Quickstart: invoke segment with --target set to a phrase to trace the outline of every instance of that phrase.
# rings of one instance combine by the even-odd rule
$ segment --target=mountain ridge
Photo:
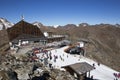
[[[0,18],[0,30],[4,29],[5,28],[6,29],[13,26],[14,24],[10,22],[6,19],[4,18]]]
[[[89,40],[90,44],[89,42],[87,46],[86,44],[87,51],[86,54],[87,52],[86,56],[95,60],[98,62],[99,62],[111,67],[112,68],[118,71],[120,71],[120,65],[118,65],[120,62],[120,42],[119,44],[120,40],[120,29],[119,24],[114,25],[108,24],[102,24],[90,25],[86,23],[82,24],[79,24],[79,26],[73,25],[75,24],[70,24],[63,26],[59,26],[56,28],[52,27],[54,26],[49,26],[49,27],[42,24],[43,23],[36,22],[36,24],[40,25],[39,28],[40,28],[42,32],[47,31],[51,31],[56,33],[57,34],[61,34],[68,35],[68,38],[67,39],[73,42],[76,42],[80,40],[81,38]]]

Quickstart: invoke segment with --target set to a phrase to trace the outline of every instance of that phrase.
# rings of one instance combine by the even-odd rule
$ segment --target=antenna
[[[21,19],[24,20],[24,16],[22,15],[21,14]]]

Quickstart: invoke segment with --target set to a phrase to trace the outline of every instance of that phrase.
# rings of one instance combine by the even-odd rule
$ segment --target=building
[[[55,33],[48,31],[50,32],[44,32],[39,29],[41,28],[39,28],[35,25],[31,24],[27,22],[22,19],[22,20],[17,23],[13,26],[7,29],[8,35],[10,41],[10,45],[17,44],[19,46],[22,44],[31,43],[38,42],[43,44],[50,43],[56,41],[60,41],[64,40],[65,36],[61,35],[56,35]]]
[[[23,20],[21,20],[21,21],[17,23],[13,26],[7,29],[9,39],[12,44],[17,44],[21,45],[21,44],[26,42],[27,43],[40,42],[45,43],[47,40],[43,33],[41,31],[38,27],[27,22]]]
[[[69,73],[77,78],[77,80],[87,80],[85,79],[90,77],[90,71],[94,69],[94,67],[89,64],[85,62],[80,62],[82,63],[77,63],[65,66],[61,67],[64,68],[66,69],[66,71],[71,72]],[[88,77],[87,75],[88,72]]]
[[[50,31],[46,31],[45,30],[44,35],[47,39],[47,42],[50,43],[56,41],[61,41],[65,39],[65,35],[60,35],[59,33],[59,35],[54,32]]]

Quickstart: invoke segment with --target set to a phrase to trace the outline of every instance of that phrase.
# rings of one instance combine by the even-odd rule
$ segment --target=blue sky
[[[42,23],[45,25],[57,25],[74,24],[84,23],[94,24],[105,23],[114,24],[119,23],[120,25],[120,0],[0,0],[0,17],[6,18],[7,19],[11,22],[14,23],[18,23],[16,22],[20,21],[20,16],[23,14],[25,18],[25,20],[31,23],[37,21]]]

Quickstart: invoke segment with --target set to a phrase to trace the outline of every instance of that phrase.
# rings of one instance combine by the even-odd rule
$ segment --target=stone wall
[[[8,49],[9,47],[9,41],[8,37],[7,32],[6,30],[1,30],[0,33],[0,53],[1,53]]]

